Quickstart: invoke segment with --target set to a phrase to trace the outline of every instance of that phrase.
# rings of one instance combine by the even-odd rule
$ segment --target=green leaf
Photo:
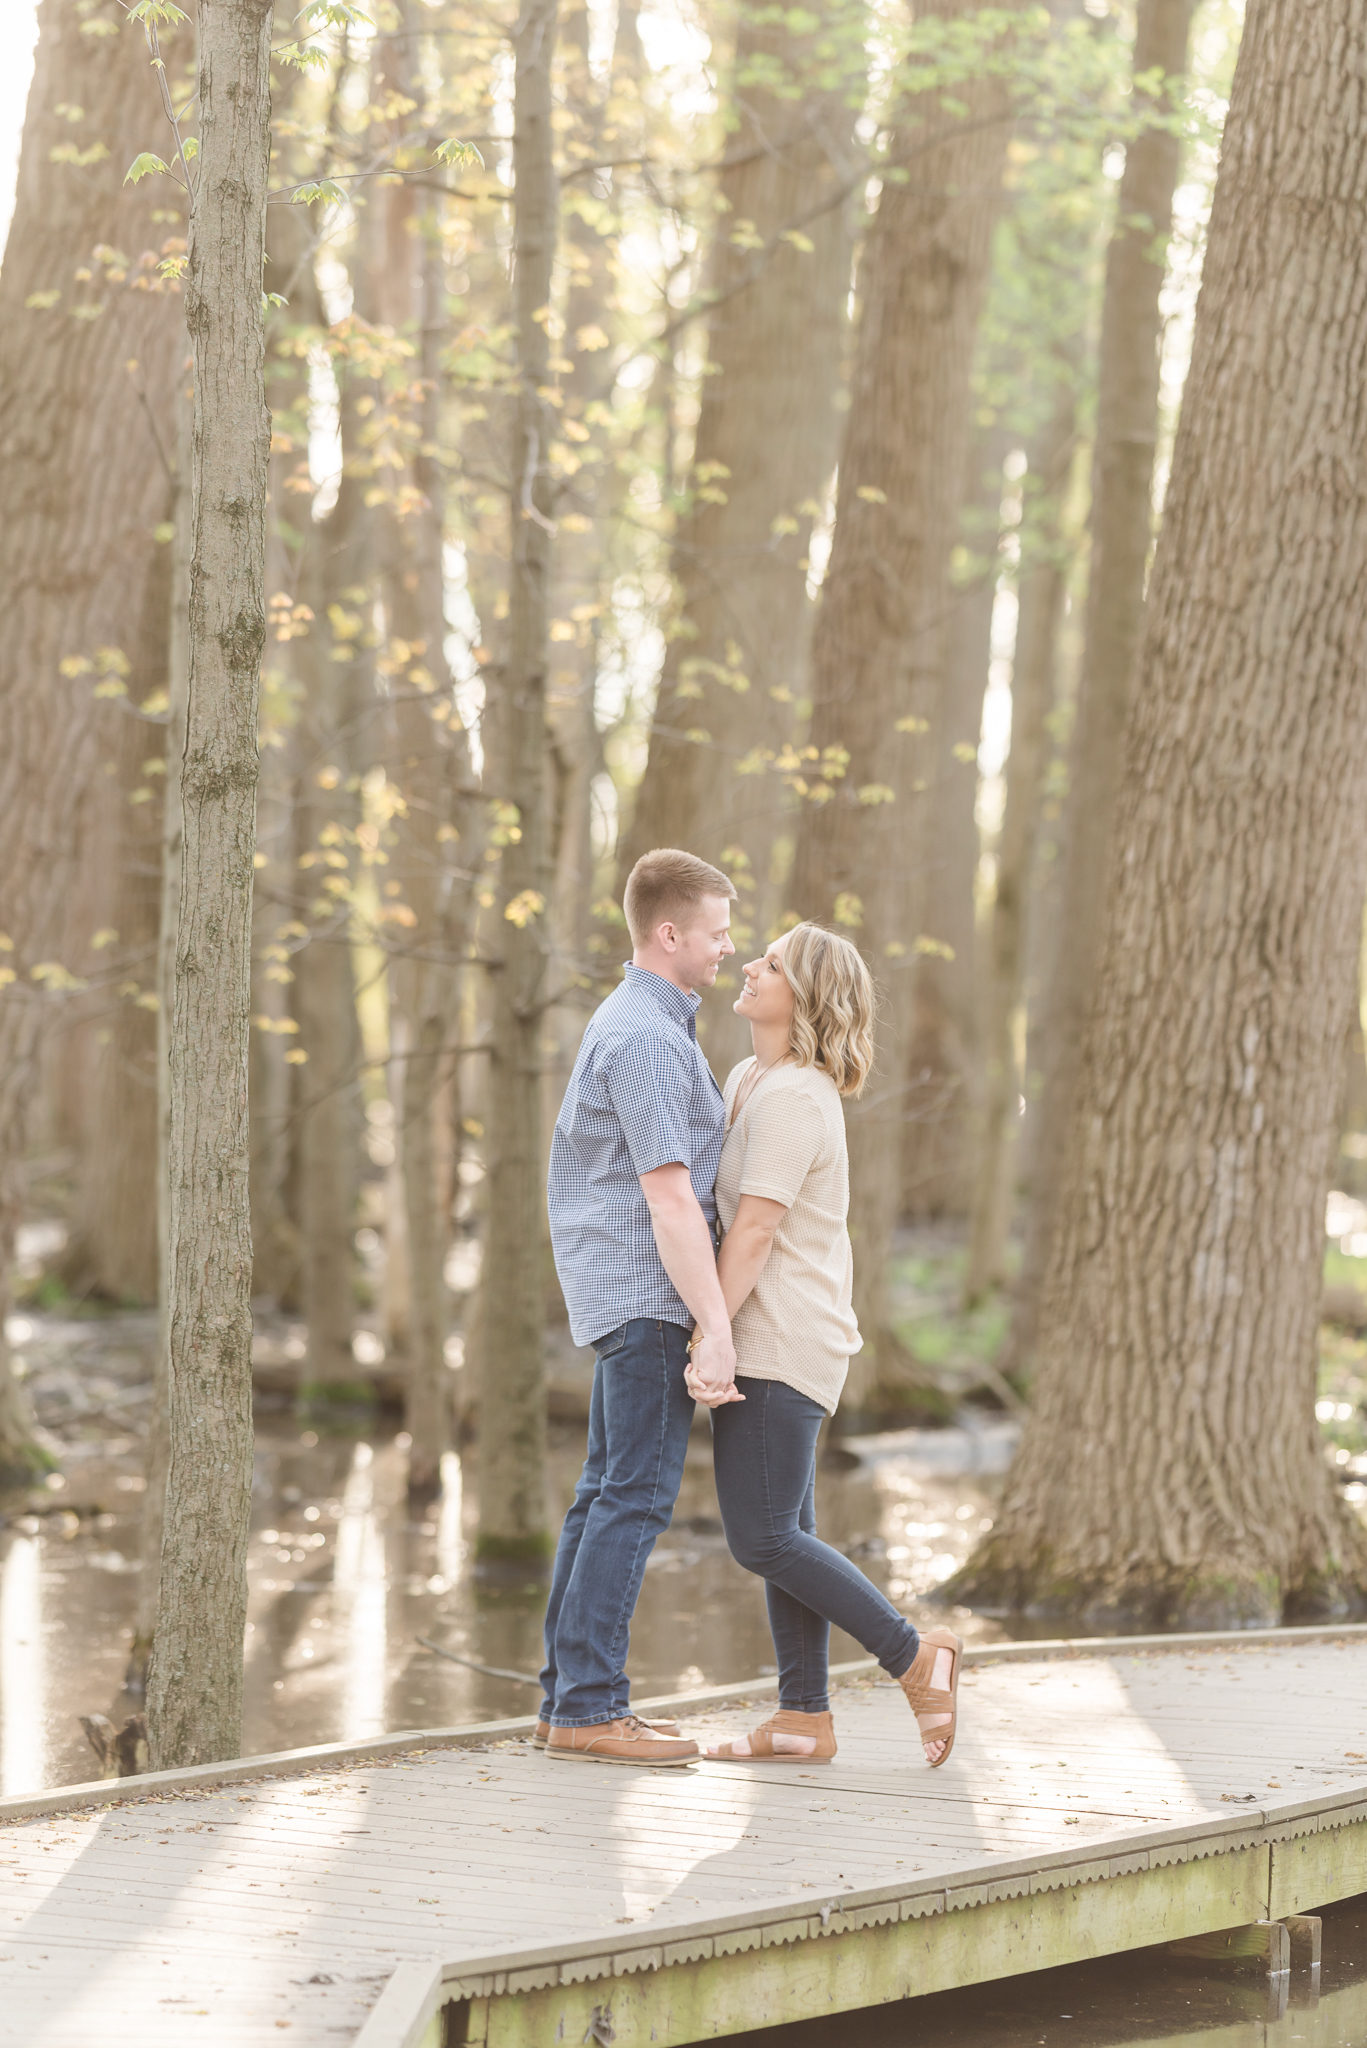
[[[262,305],[263,313],[272,308],[281,309],[287,307],[288,301],[281,294],[273,293],[262,293]]]
[[[124,184],[140,182],[146,176],[154,173],[163,174],[168,172],[169,167],[160,157],[150,152],[144,152],[137,157],[125,175]]]
[[[199,145],[197,139],[193,137],[186,137],[182,144],[182,153],[187,161],[193,160],[199,156]]]
[[[333,203],[343,203],[346,197],[342,188],[333,180],[323,180],[302,185],[295,190],[293,198],[296,203],[311,204],[320,199]]]
[[[78,167],[86,167],[105,159],[109,152],[102,142],[97,141],[84,150],[72,141],[58,145],[49,151],[49,160],[55,163],[68,163]]]
[[[280,63],[296,68],[302,72],[326,69],[329,61],[327,53],[319,47],[297,42],[283,46],[272,52],[273,57]]]
[[[296,19],[334,27],[362,26],[374,27],[373,21],[347,0],[308,0],[308,4],[303,7]]]
[[[189,19],[188,15],[171,0],[134,0],[134,4],[128,8],[128,19],[156,27],[179,25]]]
[[[445,164],[460,167],[477,166],[484,169],[484,159],[474,144],[449,139],[438,145],[435,151],[435,161]]]

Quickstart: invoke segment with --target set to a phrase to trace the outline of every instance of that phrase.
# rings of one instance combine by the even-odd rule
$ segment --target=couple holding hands
[[[764,1578],[779,1679],[779,1709],[755,1731],[706,1752],[713,1757],[816,1763],[837,1751],[826,1686],[830,1624],[851,1634],[905,1690],[930,1765],[943,1764],[953,1748],[961,1640],[945,1629],[920,1635],[854,1564],[815,1535],[815,1461],[820,1422],[835,1410],[859,1335],[853,1312],[843,1096],[859,1094],[872,1062],[873,984],[859,952],[844,936],[801,923],[747,965],[735,1011],[750,1023],[754,1051],[719,1090],[696,1040],[695,1013],[727,955],[733,884],[717,869],[688,853],[667,848],[644,855],[628,878],[624,907],[634,951],[622,982],[589,1021],[555,1128],[548,1175],[551,1236],[575,1342],[596,1351],[586,1461],[559,1541],[548,1604],[542,1716],[534,1738],[552,1759],[657,1767],[691,1763],[701,1752],[672,1722],[645,1723],[631,1712],[625,1666],[630,1625],[649,1552],[672,1519],[696,1402],[711,1409],[716,1486],[726,1539],[738,1563]]]

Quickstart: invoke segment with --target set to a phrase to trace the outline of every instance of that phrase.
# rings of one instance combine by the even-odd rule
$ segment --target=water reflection
[[[455,1451],[443,1454],[440,1465],[441,1494],[436,1535],[436,1553],[437,1575],[444,1583],[439,1587],[433,1582],[431,1591],[442,1591],[459,1577],[466,1554],[466,1546],[463,1539],[463,1475],[460,1457]]]
[[[11,1537],[0,1570],[0,1793],[12,1796],[42,1789],[46,1783],[45,1690],[42,1623],[40,1542],[36,1534]]]
[[[256,1422],[243,1749],[250,1754],[423,1726],[444,1726],[528,1712],[538,1703],[535,1686],[486,1676],[436,1657],[416,1640],[425,1635],[477,1663],[532,1677],[541,1664],[542,1578],[484,1580],[474,1570],[472,1544],[478,1518],[478,1446],[443,1460],[441,1498],[414,1520],[406,1502],[407,1438],[383,1426],[361,1443],[302,1428],[286,1410],[263,1407]],[[6,1792],[86,1779],[94,1768],[76,1717],[99,1711],[117,1722],[141,1704],[119,1689],[134,1617],[140,1538],[140,1446],[135,1438],[95,1434],[65,1442],[63,1512],[5,1538],[0,1653],[0,1708]],[[653,1555],[633,1628],[629,1666],[637,1698],[746,1677],[772,1665],[762,1586],[729,1559],[717,1514],[708,1431],[700,1427],[691,1442],[675,1523]],[[965,1554],[991,1510],[997,1476],[921,1472],[903,1454],[873,1465],[821,1472],[818,1505],[824,1531],[910,1611],[928,1585]],[[583,1427],[552,1424],[547,1511],[554,1528],[570,1500],[583,1455]],[[837,1636],[836,1660],[861,1655],[858,1645]],[[146,1369],[130,1356],[130,1377]]]
[[[333,1582],[336,1623],[345,1636],[341,1698],[342,1740],[358,1740],[385,1732],[385,1701],[387,1656],[385,1543],[376,1517],[375,1454],[371,1444],[359,1443],[354,1447],[337,1530]]]

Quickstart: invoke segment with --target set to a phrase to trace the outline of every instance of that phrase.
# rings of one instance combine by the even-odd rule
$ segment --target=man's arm
[[[692,1353],[692,1373],[704,1388],[708,1405],[717,1405],[719,1399],[743,1399],[734,1389],[735,1357],[726,1302],[719,1279],[711,1232],[691,1185],[688,1168],[681,1163],[664,1165],[638,1176],[648,1206],[657,1249],[668,1276],[696,1321],[704,1339]]]

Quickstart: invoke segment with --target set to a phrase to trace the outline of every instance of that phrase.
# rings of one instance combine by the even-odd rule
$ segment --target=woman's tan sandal
[[[759,1760],[801,1764],[830,1762],[837,1752],[831,1712],[811,1713],[780,1709],[745,1738],[749,1744],[748,1752],[737,1749],[734,1742],[727,1742],[705,1752],[707,1756],[720,1760],[752,1761]],[[777,1748],[774,1741],[776,1734],[814,1739],[812,1750]]]
[[[918,1721],[922,1715],[946,1715],[950,1718],[920,1732],[923,1743],[943,1742],[944,1747],[939,1757],[928,1761],[933,1769],[947,1761],[953,1748],[957,1729],[957,1690],[963,1647],[962,1639],[947,1629],[936,1629],[921,1635],[917,1656],[912,1665],[900,1678],[899,1682]],[[949,1690],[936,1687],[932,1682],[937,1654],[948,1650],[952,1659]]]

